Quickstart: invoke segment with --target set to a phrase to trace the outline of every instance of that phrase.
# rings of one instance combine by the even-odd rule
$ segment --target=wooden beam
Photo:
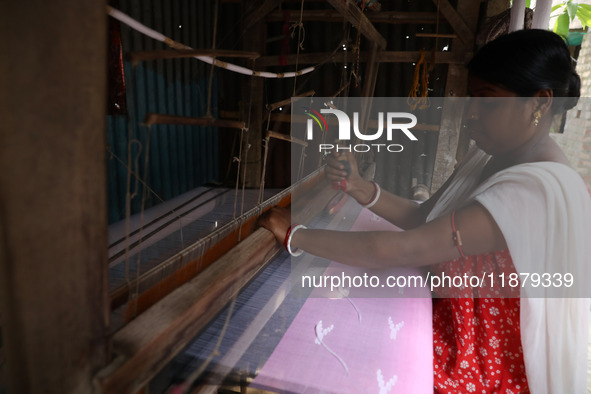
[[[138,51],[130,52],[127,56],[128,61],[135,62],[149,60],[185,58],[189,58],[197,56],[223,57],[257,59],[261,55],[255,52],[235,51],[231,50],[209,49],[193,49],[189,50],[173,49],[166,49],[164,50]]]
[[[298,61],[296,55],[286,55],[284,65],[295,65],[296,61],[300,64],[318,64],[323,62],[346,63],[354,62],[353,54],[340,51],[336,53],[325,52],[321,53],[300,54]],[[420,51],[381,51],[376,58],[376,62],[381,63],[408,63],[417,62],[421,56]],[[435,63],[440,64],[458,64],[463,66],[472,56],[472,51],[452,52],[436,52]],[[279,65],[279,60],[277,56],[263,56],[257,60],[257,65],[262,66],[275,66]],[[369,57],[369,53],[361,52],[359,60],[366,63]],[[426,54],[426,61],[430,61],[432,51]]]
[[[462,17],[458,13],[449,2],[448,0],[432,0],[435,5],[438,6],[440,11],[445,18],[449,23],[458,36],[461,41],[466,44],[473,40],[474,33],[466,23]],[[480,2],[476,1],[472,1],[479,6]]]
[[[450,38],[452,39],[457,38],[459,37],[455,34],[426,33],[416,33],[415,36],[416,37],[436,38]]]
[[[57,0],[53,2],[33,0],[25,2],[0,2],[0,34],[17,38],[0,40],[1,55],[0,70],[3,76],[0,91],[0,112],[3,116],[0,132],[0,277],[1,354],[0,369],[2,391],[8,393],[94,393],[93,378],[96,371],[104,366],[108,356],[109,309],[107,299],[107,247],[106,154],[107,19],[105,15],[105,1]]]
[[[252,279],[281,248],[269,230],[259,228],[195,278],[178,288],[123,328],[113,336],[114,351],[120,356],[111,366],[102,371],[98,378],[98,383],[103,393],[134,393],[142,387],[202,330],[238,293],[240,289]],[[321,212],[327,203],[337,192],[325,182],[320,182],[308,193],[299,197],[292,210],[292,215],[298,223],[306,223]]]
[[[292,121],[295,123],[306,123],[309,117],[302,115],[278,114],[271,114],[271,121],[276,122],[291,123]],[[418,130],[427,131],[438,132],[440,128],[440,124],[425,124],[419,123],[413,127],[413,130]],[[368,127],[375,129],[380,128],[376,120],[368,120]],[[326,122],[331,126],[338,126],[337,120],[333,117],[329,117]],[[333,110],[337,107],[332,106]]]
[[[274,122],[290,123],[292,122],[302,123],[306,123],[309,117],[302,115],[296,115],[292,116],[291,114],[287,113],[278,113],[274,114],[271,114],[271,121]],[[328,124],[331,124],[333,121],[336,126],[338,124],[334,121],[334,117],[329,117],[331,118],[327,119]]]
[[[394,24],[437,24],[437,13],[429,12],[409,12],[387,11],[365,13],[365,15],[369,21],[373,23]],[[331,9],[325,10],[304,10],[302,14],[302,20],[306,22],[318,22],[339,23],[343,23],[343,15]],[[286,10],[275,10],[267,15],[267,21],[274,22],[284,22],[286,15]],[[292,11],[287,14],[287,19],[289,23],[299,22],[300,15],[300,11]]]
[[[353,2],[342,0],[327,0],[337,11],[343,15],[345,19],[361,32],[367,39],[376,43],[379,49],[385,49],[387,44],[386,40],[377,30],[357,5]]]
[[[233,120],[240,119],[240,113],[239,111],[223,110],[220,109],[219,112],[220,117]]]
[[[209,127],[211,126],[216,127],[234,128],[239,129],[244,129],[246,126],[244,122],[236,121],[232,120],[218,119],[206,117],[191,117],[172,115],[165,114],[147,113],[145,116],[143,124],[147,126],[158,124],[163,124],[186,125]]]
[[[235,297],[240,289],[249,282],[280,248],[271,233],[264,229],[259,229],[214,264],[209,266],[202,274],[180,287],[139,316],[114,335],[113,342],[114,349],[124,361],[121,366],[105,377],[99,377],[100,386],[103,393],[115,393],[128,394],[137,392],[168,362],[189,343],[192,338]]]
[[[421,53],[420,51],[385,51],[379,53],[377,61],[381,63],[411,63],[416,62],[420,59]],[[435,53],[435,64],[455,64],[462,67],[472,58],[472,52],[470,51],[452,52],[444,51]],[[425,55],[425,61],[430,62],[432,61],[432,52],[428,51]]]
[[[277,132],[269,130],[266,135],[270,138],[273,138],[282,140],[287,141],[291,143],[295,143],[305,147],[309,146],[307,142],[297,138]]]
[[[268,111],[272,111],[278,108],[292,104],[291,103],[292,97],[279,101],[268,105],[267,108]],[[315,90],[311,90],[295,96],[293,97],[309,97],[315,95]]]

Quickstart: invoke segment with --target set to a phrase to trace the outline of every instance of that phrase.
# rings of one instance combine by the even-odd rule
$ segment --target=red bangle
[[[297,224],[293,224],[288,230],[284,241],[284,246],[288,253],[291,255],[296,257],[301,255],[304,251],[301,249],[292,250],[291,245],[291,239],[296,230],[301,229],[306,229],[306,226],[301,225]]]
[[[288,243],[289,237],[293,228],[296,224],[295,224],[291,226],[290,226],[287,231],[285,236],[284,243],[284,245],[283,243],[285,249],[288,250]]]
[[[451,216],[452,238],[462,258],[466,258],[461,247],[463,245],[461,237],[459,230],[456,229],[455,224],[455,209],[451,214]]]

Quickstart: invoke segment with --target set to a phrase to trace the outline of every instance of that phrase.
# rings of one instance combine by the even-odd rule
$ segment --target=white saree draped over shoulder
[[[591,268],[589,262],[591,254],[591,201],[587,188],[578,174],[567,165],[551,162],[541,162],[521,164],[506,169],[495,174],[482,183],[478,184],[481,173],[490,156],[474,147],[456,171],[452,181],[437,203],[427,219],[429,221],[474,202],[478,202],[488,210],[501,230],[518,273],[542,273],[571,272],[577,289],[589,288],[591,281]],[[530,390],[533,394],[557,393],[586,393],[588,334],[590,304],[588,294],[576,293],[575,298],[551,298],[544,287],[532,289],[526,287],[521,289],[521,338],[527,377]]]

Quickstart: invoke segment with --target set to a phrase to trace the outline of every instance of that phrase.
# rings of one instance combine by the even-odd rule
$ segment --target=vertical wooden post
[[[434,171],[431,187],[431,194],[436,192],[453,172],[456,162],[462,158],[465,151],[466,140],[460,138],[462,108],[458,108],[454,105],[446,105],[443,110]],[[477,25],[480,6],[480,2],[468,0],[458,0],[456,19],[459,16],[472,34],[454,39],[452,43],[452,52],[464,52],[473,50],[475,34]],[[445,92],[445,97],[462,97],[466,95],[468,73],[464,64],[449,64]]]
[[[106,361],[106,335],[108,326],[106,229],[107,225],[105,164],[106,62],[107,20],[104,1],[82,0],[60,0],[52,1],[31,0],[27,1],[3,1],[0,6],[0,54],[0,112],[3,116],[0,131],[0,309],[5,362],[2,369],[10,393],[92,393],[92,376]]]
[[[248,153],[244,161],[245,151],[242,152],[243,165],[240,177],[244,174],[246,187],[259,187],[262,168],[262,141],[264,137],[263,128],[263,104],[264,82],[262,77],[246,77],[242,87],[243,116],[248,128],[245,141]],[[265,0],[251,4],[245,12],[245,29],[242,46],[244,51],[253,51],[263,55],[265,51],[266,31],[266,23],[262,18],[278,4],[275,0]],[[250,65],[256,69],[256,64],[252,61]]]

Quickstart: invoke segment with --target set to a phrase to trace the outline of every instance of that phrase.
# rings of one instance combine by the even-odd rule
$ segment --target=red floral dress
[[[434,299],[433,313],[434,357],[434,393],[529,393],[520,336],[520,298],[499,298],[501,294],[496,288],[470,288],[451,295],[447,289],[441,289],[438,295],[455,297]],[[507,275],[515,271],[509,252],[506,250],[485,255],[470,256],[436,266],[431,270],[432,274],[461,275],[468,273],[481,276],[493,272],[497,275],[501,273]],[[518,297],[518,287],[512,295]]]

